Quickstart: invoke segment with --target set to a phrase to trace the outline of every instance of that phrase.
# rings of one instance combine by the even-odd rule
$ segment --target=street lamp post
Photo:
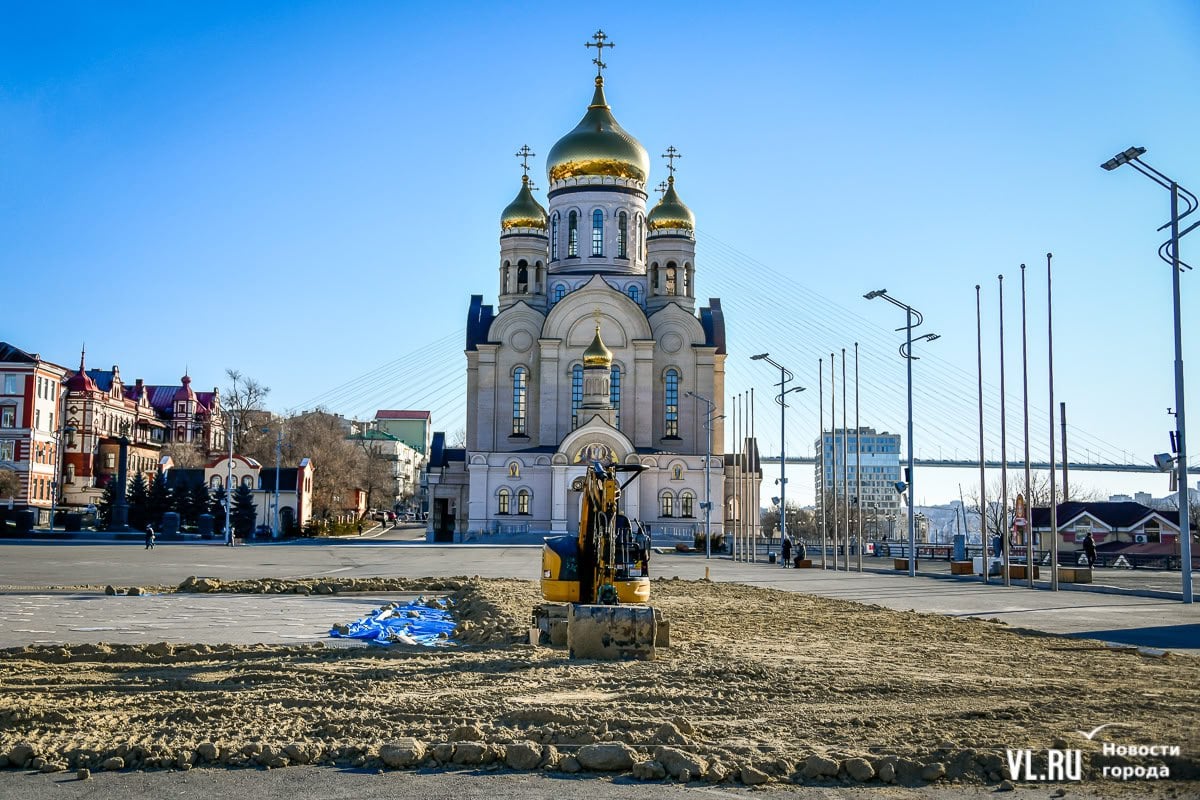
[[[786,515],[786,453],[785,442],[786,438],[785,427],[786,395],[791,392],[799,392],[804,391],[805,387],[798,386],[787,389],[786,384],[794,379],[793,373],[771,358],[767,352],[751,356],[751,360],[763,360],[774,367],[780,370],[781,380],[780,385],[780,394],[776,397],[776,401],[781,407],[780,476],[780,531],[781,543],[786,531],[785,523]]]
[[[57,502],[62,473],[62,445],[64,437],[70,438],[75,434],[76,428],[72,425],[68,424],[56,430],[54,434],[55,438],[55,473],[51,485],[51,507],[49,531],[54,532]]]
[[[706,558],[711,558],[711,499],[710,466],[712,455],[712,437],[713,427],[718,417],[714,417],[715,405],[712,400],[693,392],[689,391],[685,394],[707,404],[708,410],[705,421],[705,425],[707,432],[707,438],[705,468],[705,501],[704,505],[705,517],[705,548]]]
[[[887,294],[887,289],[870,291],[863,296],[866,300],[881,298],[906,311],[906,325],[895,330],[906,332],[906,343],[900,346],[900,353],[907,363],[907,449],[908,463],[906,488],[908,492],[908,564],[910,577],[915,577],[916,571],[915,546],[915,518],[914,511],[915,495],[913,491],[914,472],[913,423],[913,390],[912,361],[918,359],[911,354],[913,341],[932,341],[939,338],[939,334],[927,334],[913,339],[912,330],[923,323],[923,316],[919,311]]]
[[[1200,203],[1196,195],[1139,159],[1147,150],[1142,147],[1131,147],[1101,165],[1103,169],[1111,171],[1126,163],[1169,191],[1171,195],[1171,217],[1168,223],[1161,226],[1157,230],[1170,229],[1170,238],[1160,246],[1158,251],[1160,258],[1170,265],[1172,274],[1175,390],[1176,416],[1177,479],[1183,603],[1193,603],[1192,590],[1191,535],[1190,529],[1187,460],[1185,441],[1185,397],[1181,323],[1180,268],[1192,268],[1179,257],[1179,239],[1199,226],[1200,222],[1195,222],[1180,231],[1180,222],[1196,210]],[[1187,209],[1180,213],[1179,206],[1181,197]]]

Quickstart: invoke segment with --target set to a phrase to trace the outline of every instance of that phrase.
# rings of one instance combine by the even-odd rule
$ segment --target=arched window
[[[637,230],[639,254],[644,261],[645,255],[644,221],[642,215],[639,213],[637,220]]]
[[[614,419],[615,427],[620,429],[621,387],[621,372],[619,366],[615,365],[611,366],[610,381],[610,403],[615,412]]]
[[[603,211],[597,208],[593,213],[592,218],[592,242],[591,255],[595,257],[603,256]]]
[[[694,493],[689,490],[685,490],[681,495],[680,502],[681,510],[681,516],[687,518],[694,517],[694,505],[695,497]]]
[[[506,515],[510,513],[510,503],[511,493],[508,488],[501,488],[498,493],[497,498],[497,513],[500,514]]]
[[[502,293],[508,293],[510,290],[510,270],[511,266],[509,261],[505,261],[502,272],[502,285],[501,289]]]
[[[554,290],[554,294],[553,298],[555,303],[562,300],[565,295],[566,291],[566,286],[563,284],[557,284]]]
[[[640,291],[639,287],[635,284],[629,286],[627,291],[630,298],[636,303],[640,303]]]
[[[567,257],[571,258],[578,257],[578,217],[576,211],[570,211],[568,219],[568,236]]]
[[[524,293],[528,292],[528,266],[526,261],[522,259],[518,262],[517,269],[517,293]]]
[[[675,262],[668,262],[666,267],[665,286],[665,294],[672,295],[676,294],[676,266]]]
[[[651,280],[651,288],[656,290],[661,288],[660,281],[660,275],[659,268],[657,263],[653,263],[650,268]]]
[[[691,270],[689,266],[685,264],[682,273],[682,289],[681,293],[683,296],[690,297],[692,293],[691,290]]]
[[[623,211],[618,214],[617,247],[617,257],[622,258],[627,258],[627,213]]]
[[[579,426],[578,414],[582,403],[583,387],[583,369],[582,365],[576,364],[572,369],[571,399],[572,411],[572,430]]]
[[[673,368],[666,371],[665,378],[664,409],[664,437],[678,437],[678,408],[679,372]]]
[[[527,405],[527,374],[524,367],[519,367],[513,371],[513,435],[526,435]]]
[[[556,211],[551,220],[551,260],[558,260],[559,246],[558,236],[559,230],[559,215]]]
[[[520,489],[517,494],[517,514],[522,515],[526,515],[530,514],[530,492],[525,489]]]
[[[668,492],[664,492],[660,497],[660,517],[669,518],[674,516],[674,498],[672,494]]]

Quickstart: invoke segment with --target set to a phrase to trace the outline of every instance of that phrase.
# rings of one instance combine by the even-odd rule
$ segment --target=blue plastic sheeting
[[[356,639],[380,646],[388,646],[399,643],[426,646],[442,646],[453,644],[450,638],[457,624],[447,609],[445,599],[439,598],[433,601],[434,607],[428,607],[426,598],[422,597],[401,606],[384,606],[373,613],[344,626],[336,626],[330,630],[330,637]],[[342,633],[339,628],[347,629]]]

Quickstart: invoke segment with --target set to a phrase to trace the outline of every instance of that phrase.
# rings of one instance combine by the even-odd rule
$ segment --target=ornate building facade
[[[571,482],[592,460],[642,465],[646,469],[624,494],[625,513],[657,531],[689,536],[704,530],[706,471],[711,492],[713,532],[721,530],[725,488],[723,441],[725,323],[719,299],[698,304],[695,218],[675,189],[674,147],[666,153],[669,174],[661,200],[647,208],[650,161],[646,149],[617,123],[605,95],[603,74],[598,69],[593,96],[580,123],[553,146],[547,161],[547,209],[534,196],[528,175],[528,147],[520,152],[526,172],[515,199],[501,213],[497,272],[499,291],[495,307],[474,294],[468,312],[466,343],[468,397],[465,448],[446,448],[444,434],[434,435],[426,478],[430,500],[429,530],[437,538],[509,530],[574,531],[579,503]],[[712,450],[706,470],[707,424],[712,424]]]

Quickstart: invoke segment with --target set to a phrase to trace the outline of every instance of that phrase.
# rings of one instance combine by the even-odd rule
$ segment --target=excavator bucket
[[[658,621],[655,609],[647,606],[623,605],[587,605],[573,604],[568,606],[566,631],[569,656],[574,659],[619,660],[654,660]]]

